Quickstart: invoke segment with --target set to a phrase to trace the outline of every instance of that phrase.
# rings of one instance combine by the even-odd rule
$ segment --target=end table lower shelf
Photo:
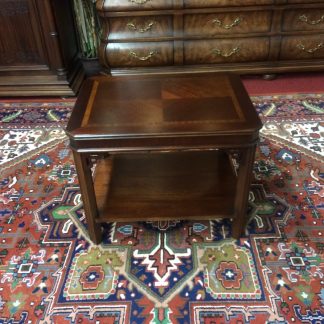
[[[86,80],[79,95],[67,127],[67,133],[69,137],[78,175],[89,236],[93,243],[98,244],[102,243],[103,233],[101,223],[110,222],[128,222],[177,219],[194,220],[224,218],[233,218],[231,229],[231,236],[236,239],[240,239],[244,233],[249,217],[247,212],[249,191],[252,176],[255,151],[262,125],[257,113],[239,77],[233,74],[205,73],[186,73],[173,75],[147,75],[123,77],[95,77]],[[92,173],[92,162],[94,157],[105,157],[109,158],[97,163],[95,180]],[[235,155],[238,166],[234,168],[228,154]]]
[[[234,205],[236,186],[236,176],[229,157],[224,151],[218,150],[208,151],[189,151],[179,152],[115,154],[108,158],[100,160],[96,168],[94,186],[98,210],[97,223],[116,221],[135,221],[177,219],[195,220],[234,216]]]

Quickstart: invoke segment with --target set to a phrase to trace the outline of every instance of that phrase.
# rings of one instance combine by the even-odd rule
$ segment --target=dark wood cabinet
[[[314,71],[324,68],[324,0],[156,0],[97,0],[97,10],[102,22],[103,29],[99,56],[101,64],[113,74],[158,73],[191,71],[230,71],[240,73],[272,73],[292,71]]]
[[[83,74],[78,57],[78,49],[74,24],[72,6],[70,0],[55,1],[51,0],[2,0],[0,8],[0,96],[24,96],[33,95],[40,96],[63,95],[74,95],[79,88],[83,78]]]

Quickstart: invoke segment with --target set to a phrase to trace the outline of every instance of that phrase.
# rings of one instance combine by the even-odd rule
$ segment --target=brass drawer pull
[[[218,48],[212,50],[212,53],[226,58],[238,53],[240,50],[240,48],[238,47],[236,47],[231,50],[232,51],[226,52],[222,52],[220,49],[216,49]]]
[[[324,47],[324,43],[320,43],[313,48],[307,49],[306,48],[303,44],[299,43],[298,45],[297,43],[297,48],[301,49],[301,50],[311,54],[314,53],[319,50],[323,48]]]
[[[242,19],[238,17],[236,18],[235,18],[233,22],[230,24],[225,24],[220,20],[217,18],[213,19],[212,21],[213,23],[218,25],[222,28],[226,29],[230,29],[240,24],[241,20]]]
[[[130,2],[141,5],[141,4],[145,4],[150,1],[152,0],[127,0]]]
[[[134,23],[130,22],[127,23],[127,27],[131,30],[140,32],[141,33],[145,33],[145,32],[150,30],[154,24],[156,22],[152,21],[148,23],[145,27],[141,28],[136,26]]]
[[[324,22],[324,15],[322,15],[320,19],[316,20],[309,20],[309,19],[306,15],[302,15],[298,17],[299,20],[306,23],[310,25],[317,25]]]
[[[159,54],[155,51],[151,51],[147,54],[149,55],[143,56],[139,56],[136,52],[132,51],[130,51],[129,54],[131,56],[134,58],[135,58],[141,61],[146,61],[153,57],[154,55]]]

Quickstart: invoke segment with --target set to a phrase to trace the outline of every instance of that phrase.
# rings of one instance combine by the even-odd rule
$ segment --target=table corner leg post
[[[232,227],[232,235],[235,239],[239,239],[244,233],[245,228],[248,222],[248,216],[247,212],[250,187],[253,170],[253,167],[255,155],[256,145],[253,145],[248,147],[241,150],[237,182],[236,188],[235,211],[235,216],[234,221]]]
[[[74,161],[75,161],[78,178],[82,197],[83,205],[84,210],[88,228],[88,231],[91,241],[96,244],[100,244],[102,240],[102,230],[101,225],[96,222],[98,214],[97,206],[92,177],[91,170],[89,163],[89,155],[86,153],[82,153],[73,151]]]
[[[89,228],[89,235],[92,242],[98,245],[99,244],[101,243],[103,238],[102,237],[102,229],[100,224],[94,224],[93,228],[91,231]]]

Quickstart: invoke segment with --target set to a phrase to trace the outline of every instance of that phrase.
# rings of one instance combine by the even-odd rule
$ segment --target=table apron
[[[249,147],[255,145],[259,139],[258,134],[253,134],[253,136],[236,136],[210,137],[207,138],[206,136],[170,138],[166,137],[161,138],[152,138],[114,139],[70,139],[70,146],[74,151],[81,152],[115,152],[138,151],[150,151],[173,150],[198,149],[204,150],[207,149],[217,149],[240,148]]]

